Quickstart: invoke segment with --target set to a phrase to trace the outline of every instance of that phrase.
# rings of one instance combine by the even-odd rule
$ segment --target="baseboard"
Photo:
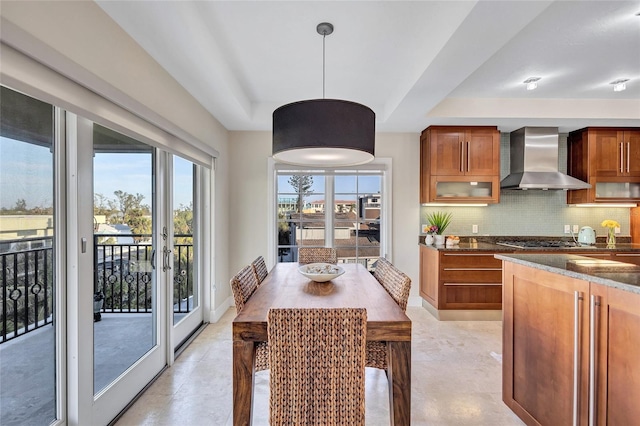
[[[426,301],[422,300],[421,306],[424,308],[436,318],[441,321],[502,321],[502,310],[439,310]]]
[[[234,307],[235,305],[233,297],[229,297],[215,309],[210,311],[209,316],[209,322],[214,323],[218,322],[227,311],[230,307]]]

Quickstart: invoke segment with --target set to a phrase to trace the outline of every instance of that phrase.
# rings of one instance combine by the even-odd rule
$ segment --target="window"
[[[297,250],[299,246],[318,247],[336,247],[339,263],[361,263],[370,270],[374,270],[377,259],[389,251],[386,242],[390,240],[386,223],[390,223],[387,205],[390,184],[387,179],[391,161],[379,161],[381,163],[348,170],[308,170],[294,169],[289,166],[275,165],[275,201],[274,206],[276,231],[275,236],[275,262],[297,262]]]

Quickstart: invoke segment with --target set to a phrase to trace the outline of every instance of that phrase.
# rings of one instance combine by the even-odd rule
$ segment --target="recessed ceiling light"
[[[538,77],[528,77],[523,83],[527,85],[527,90],[533,90],[537,88],[537,81],[538,81],[542,78]]]
[[[614,86],[613,87],[614,91],[616,91],[617,92],[626,90],[626,82],[630,80],[628,79],[619,79],[609,83]]]

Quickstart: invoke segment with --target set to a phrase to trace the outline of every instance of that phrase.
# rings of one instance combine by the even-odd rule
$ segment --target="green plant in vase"
[[[451,222],[452,217],[452,213],[438,212],[434,212],[427,215],[427,220],[430,225],[437,228],[435,239],[435,243],[438,245],[444,244],[444,238],[443,234],[444,232]]]

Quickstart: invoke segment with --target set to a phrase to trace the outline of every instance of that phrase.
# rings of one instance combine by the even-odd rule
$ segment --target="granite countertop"
[[[498,259],[511,262],[591,282],[635,293],[640,295],[640,266],[626,263],[597,259],[571,254],[516,254],[506,253],[494,255]]]
[[[459,244],[454,246],[438,245],[428,245],[424,244],[424,236],[419,236],[419,245],[428,248],[441,251],[463,252],[484,251],[491,251],[507,253],[556,252],[574,253],[605,252],[613,252],[617,253],[630,252],[636,252],[640,253],[640,244],[630,242],[630,238],[620,238],[618,243],[612,248],[607,246],[603,239],[599,238],[597,244],[593,246],[583,247],[546,247],[526,248],[512,247],[495,244],[496,241],[507,240],[524,240],[528,239],[547,240],[560,240],[571,241],[567,239],[559,237],[522,237],[513,236],[479,237],[467,237],[461,236]]]

